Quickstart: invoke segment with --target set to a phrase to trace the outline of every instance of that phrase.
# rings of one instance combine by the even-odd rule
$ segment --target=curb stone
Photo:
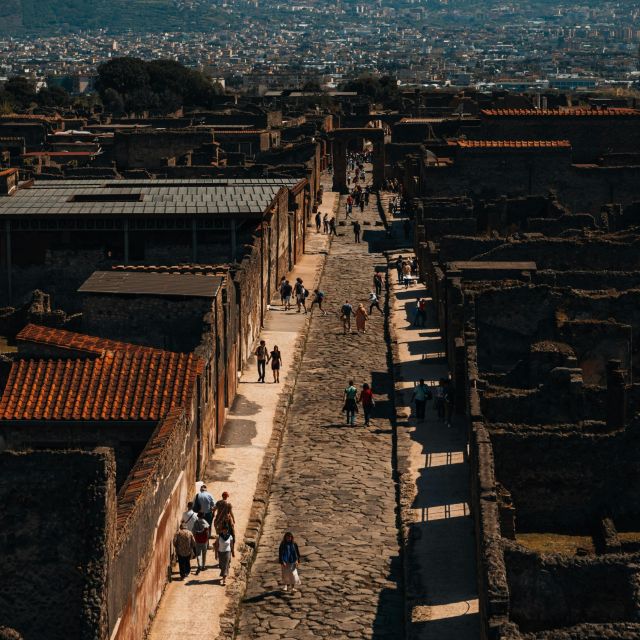
[[[293,379],[285,384],[276,408],[271,436],[265,451],[259,473],[249,518],[241,549],[239,561],[235,564],[234,579],[227,591],[229,602],[219,621],[220,631],[216,640],[233,640],[236,635],[241,603],[246,591],[252,565],[255,559],[267,509],[278,456],[286,428],[288,412],[296,385],[308,336],[312,313],[305,318],[305,323],[295,344],[292,369]],[[329,236],[329,248],[323,253],[314,280],[314,286],[318,285],[322,277],[332,240]],[[338,208],[339,198],[335,199],[334,214]]]
[[[418,575],[412,571],[411,557],[416,541],[416,537],[410,534],[410,527],[414,520],[412,506],[417,494],[417,489],[410,473],[410,456],[412,445],[410,431],[412,426],[409,422],[411,411],[406,405],[405,389],[400,384],[403,379],[401,372],[401,363],[398,346],[398,336],[395,331],[394,324],[397,314],[390,302],[389,307],[389,327],[391,342],[390,346],[392,355],[394,379],[394,401],[396,409],[397,451],[397,467],[399,490],[399,505],[400,535],[402,547],[402,559],[405,594],[405,636],[408,640],[413,637],[411,621],[411,615],[414,601],[422,597],[424,593]],[[392,273],[391,254],[397,252],[385,252],[388,263],[388,273]],[[389,297],[394,296],[389,285]]]

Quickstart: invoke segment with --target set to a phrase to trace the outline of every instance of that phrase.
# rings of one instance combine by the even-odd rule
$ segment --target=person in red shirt
[[[370,419],[372,411],[375,405],[375,403],[372,390],[369,385],[370,384],[365,383],[362,385],[362,389],[358,398],[358,402],[362,405],[364,417],[364,422],[365,426],[369,426]]]

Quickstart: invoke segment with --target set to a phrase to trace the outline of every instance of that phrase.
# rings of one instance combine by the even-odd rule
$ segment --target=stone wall
[[[581,428],[537,431],[530,428],[490,428],[490,435],[494,457],[496,479],[511,493],[516,509],[516,531],[547,531],[590,532],[603,513],[611,513],[615,521],[640,528],[640,506],[636,500],[640,487],[640,465],[635,454],[640,442],[640,423],[634,421],[625,430],[608,434],[586,433]],[[538,466],[529,462],[540,460]]]
[[[124,296],[93,294],[84,294],[82,301],[82,330],[88,334],[179,352],[191,352],[200,344],[204,328],[203,321],[206,314],[212,312],[212,299],[189,297]]]
[[[482,125],[475,133],[470,130],[470,135],[478,139],[509,140],[561,140],[568,139],[572,145],[574,162],[589,163],[597,161],[602,155],[613,150],[617,152],[636,152],[640,144],[640,117],[632,116],[618,116],[606,117],[601,115],[587,116],[558,116],[542,117],[537,115],[529,117],[516,117],[512,116],[500,117],[493,116],[489,117],[482,116]]]
[[[535,631],[592,622],[599,623],[628,621],[637,622],[640,611],[640,576],[637,563],[640,557],[621,557],[611,556],[595,558],[565,557],[557,554],[543,555],[528,551],[517,544],[505,542],[505,557],[510,595],[510,615],[523,631]]]
[[[163,167],[166,163],[164,159],[182,156],[205,145],[213,145],[214,136],[211,130],[194,128],[193,129],[159,130],[128,132],[116,132],[114,136],[113,151],[113,156],[119,170],[142,169],[151,171]],[[214,160],[214,150],[211,146],[211,156]]]
[[[197,435],[196,406],[190,406],[187,411],[175,410],[159,423],[131,473],[127,482],[118,493],[117,528],[115,551],[110,563],[107,587],[110,637],[114,640],[138,640],[143,637],[162,594],[167,578],[172,556],[172,541],[187,500],[191,498],[196,477]]]
[[[0,550],[3,559],[0,568],[0,619],[2,623],[19,631],[25,640],[66,640],[71,637],[80,640],[103,640],[108,637],[109,623],[107,612],[107,570],[115,542],[115,462],[109,450],[97,449],[93,451],[5,451],[0,454]]]

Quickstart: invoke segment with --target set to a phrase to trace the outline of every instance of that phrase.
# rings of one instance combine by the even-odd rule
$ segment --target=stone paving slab
[[[354,216],[366,225],[362,244],[354,244],[350,226],[340,227],[341,236],[334,238],[321,282],[330,313],[326,317],[314,313],[289,413],[264,526],[239,620],[238,640],[269,640],[277,638],[318,638],[397,639],[403,637],[403,603],[393,463],[394,447],[392,381],[388,371],[384,319],[375,309],[365,334],[357,334],[343,335],[337,311],[347,298],[353,303],[365,302],[371,289],[374,266],[385,263],[381,255],[368,250],[386,231],[371,224],[379,219],[373,196],[368,209]],[[370,427],[365,428],[360,414],[355,427],[345,426],[341,395],[349,379],[372,384],[377,401],[376,414]],[[294,594],[281,592],[279,585],[278,545],[286,530],[292,530],[301,549],[301,590]]]

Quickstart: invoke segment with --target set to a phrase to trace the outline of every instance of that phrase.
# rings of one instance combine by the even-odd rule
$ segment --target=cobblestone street
[[[374,195],[364,213],[354,208],[354,217],[362,223],[363,243],[355,244],[351,223],[338,227],[339,237],[334,238],[320,286],[326,296],[326,317],[315,310],[280,453],[264,528],[241,610],[238,639],[275,640],[279,638],[354,638],[397,639],[403,636],[403,603],[393,467],[392,382],[388,372],[384,317],[375,309],[364,334],[357,334],[354,321],[351,335],[343,335],[338,309],[348,299],[355,308],[361,301],[366,308],[375,267],[387,264],[382,254],[372,252],[369,244],[385,237],[384,227],[374,225],[379,219]],[[370,427],[364,427],[361,412],[354,427],[346,426],[342,411],[342,392],[351,378],[358,387],[369,381],[376,396],[376,410]],[[294,594],[281,592],[279,581],[278,546],[286,530],[292,530],[301,549],[301,589]],[[344,220],[344,197],[337,220]]]

